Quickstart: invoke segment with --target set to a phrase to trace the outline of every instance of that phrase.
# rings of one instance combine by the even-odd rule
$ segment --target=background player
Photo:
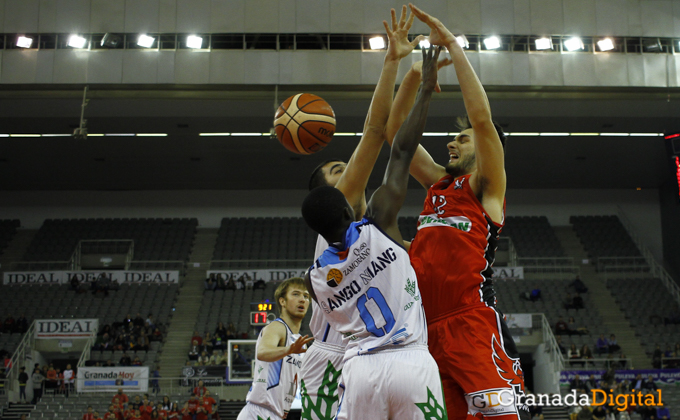
[[[436,19],[412,5],[413,13],[431,28],[430,43],[445,46],[450,52],[462,92],[468,118],[462,121],[461,134],[447,145],[449,161],[446,167],[437,165],[429,154],[420,146],[411,166],[412,175],[429,190],[419,222],[418,231],[410,249],[412,263],[420,279],[424,305],[427,316],[431,351],[440,368],[450,419],[459,419],[476,415],[503,419],[530,416],[525,406],[498,402],[498,395],[523,396],[523,377],[515,345],[500,314],[495,309],[495,298],[491,278],[498,233],[503,226],[506,182],[503,146],[504,136],[499,126],[493,123],[486,94],[463,50],[449,30]],[[388,127],[388,138],[398,128],[412,96],[412,75],[408,82],[401,85]],[[501,389],[512,393],[498,394]]]
[[[424,51],[423,84],[414,107],[395,140],[383,182],[373,195],[368,205],[365,218],[356,223],[353,208],[340,191],[331,187],[317,188],[308,195],[303,204],[302,213],[307,224],[331,244],[311,268],[305,279],[309,290],[334,328],[345,336],[346,348],[342,384],[345,389],[338,411],[337,419],[391,419],[446,418],[437,364],[427,350],[426,326],[416,277],[405,249],[401,246],[402,238],[398,228],[397,215],[405,198],[408,180],[409,165],[423,132],[430,100],[436,85],[438,49]]]
[[[301,358],[300,354],[306,351],[305,345],[313,339],[298,334],[309,305],[309,294],[302,278],[289,278],[278,286],[275,292],[275,298],[281,316],[261,330],[256,345],[256,356],[255,377],[246,398],[247,403],[238,416],[238,420],[272,420],[285,418],[295,397]]]
[[[342,192],[352,207],[355,215],[360,221],[366,209],[366,199],[365,192],[368,180],[383,144],[385,127],[391,110],[394,88],[399,64],[401,59],[409,55],[422,38],[418,37],[412,41],[408,42],[408,32],[414,20],[413,14],[407,17],[407,9],[404,5],[398,22],[393,8],[391,12],[391,28],[384,22],[388,40],[388,47],[381,75],[375,90],[365,123],[363,135],[348,164],[338,160],[325,161],[317,167],[310,177],[309,190],[322,186],[333,186]],[[343,363],[345,348],[342,342],[342,336],[331,328],[316,304],[312,303],[313,314],[310,323],[310,329],[316,340],[305,356],[301,370],[302,420],[330,420],[337,411],[339,392],[338,386]],[[315,261],[328,246],[327,242],[319,235],[314,257]]]

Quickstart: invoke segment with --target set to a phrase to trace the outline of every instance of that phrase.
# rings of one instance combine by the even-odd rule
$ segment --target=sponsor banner
[[[508,328],[532,328],[532,314],[505,314],[505,318]]]
[[[98,319],[50,319],[46,320],[36,320],[35,338],[42,339],[51,339],[55,338],[59,339],[74,338],[88,338],[95,334],[98,329]]]
[[[122,388],[124,392],[148,392],[149,368],[140,366],[136,367],[79,367],[77,373],[77,392],[110,392],[112,395],[117,392],[117,388]]]
[[[524,272],[523,267],[511,267],[492,267],[493,271],[493,278],[498,279],[524,279]]]
[[[655,383],[670,384],[675,384],[680,383],[680,369],[636,369],[632,370],[619,370],[615,372],[615,380],[618,382],[626,380],[632,383],[638,374],[642,375],[643,380],[647,380],[648,376],[651,375]],[[597,381],[600,381],[607,370],[572,370],[568,371],[562,371],[560,375],[560,384],[565,385],[570,383],[578,373],[582,381],[587,381],[592,373]]]
[[[236,280],[248,277],[254,281],[262,280],[266,282],[273,281],[282,281],[294,277],[304,277],[307,268],[291,269],[285,269],[269,269],[223,270],[211,270],[207,271],[208,278],[212,274],[216,275],[220,278],[226,280],[231,279]]]
[[[192,383],[197,384],[199,380],[203,381],[205,386],[219,386],[225,383],[226,373],[226,365],[216,365],[214,366],[186,366],[182,368],[182,376],[184,377],[187,384]]]
[[[3,284],[9,285],[38,284],[62,284],[69,283],[74,278],[81,282],[91,282],[96,281],[103,276],[112,280],[116,280],[119,284],[128,283],[177,283],[179,280],[179,271],[42,271],[40,272],[5,272],[3,276]]]

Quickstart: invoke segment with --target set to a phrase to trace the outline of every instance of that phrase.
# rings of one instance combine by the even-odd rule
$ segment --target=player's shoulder
[[[287,335],[288,328],[284,321],[278,318],[274,321],[273,321],[268,325],[263,328],[262,333],[264,335],[273,335],[285,337],[286,333]]]

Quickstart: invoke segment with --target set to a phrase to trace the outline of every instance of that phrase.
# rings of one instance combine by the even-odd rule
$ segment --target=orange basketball
[[[312,94],[301,93],[290,97],[283,102],[276,111],[274,123],[275,131],[278,139],[285,148],[297,154],[311,154],[319,151],[329,144],[335,131],[336,122],[334,112],[330,105],[320,97]]]

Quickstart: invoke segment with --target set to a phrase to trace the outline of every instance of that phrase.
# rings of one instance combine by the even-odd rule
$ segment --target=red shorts
[[[452,314],[433,322],[428,326],[429,342],[429,350],[439,366],[447,408],[449,420],[473,419],[486,417],[501,420],[514,420],[530,418],[528,408],[523,404],[524,388],[524,381],[516,347],[502,318],[493,308],[480,306],[475,308]]]

